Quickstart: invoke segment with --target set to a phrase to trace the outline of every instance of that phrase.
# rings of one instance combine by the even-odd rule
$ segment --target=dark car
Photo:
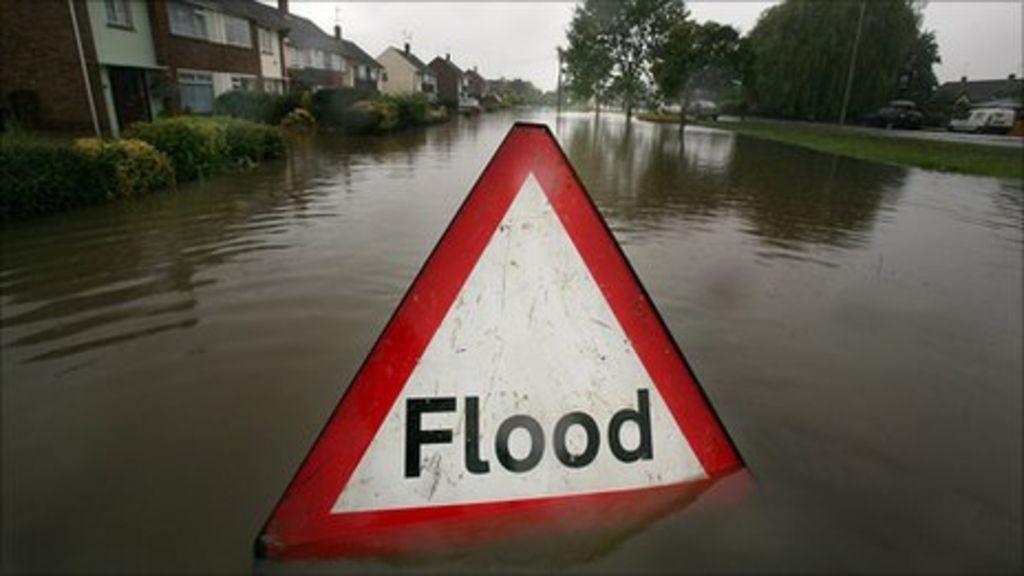
[[[865,125],[887,128],[918,129],[922,126],[923,116],[913,101],[895,100],[864,118]]]

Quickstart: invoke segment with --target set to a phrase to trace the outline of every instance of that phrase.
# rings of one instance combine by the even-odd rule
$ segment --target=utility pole
[[[562,107],[562,87],[563,57],[563,52],[561,47],[557,47],[556,49],[558,57],[557,91],[557,97],[556,114],[560,116]]]
[[[847,109],[853,81],[854,77],[855,67],[861,36],[862,28],[866,5],[866,1],[862,0],[861,2],[853,49],[850,61],[839,121],[840,126],[845,124]]]

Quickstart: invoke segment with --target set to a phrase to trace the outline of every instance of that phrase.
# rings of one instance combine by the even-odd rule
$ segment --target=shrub
[[[177,180],[181,182],[194,179],[228,167],[250,165],[266,159],[279,157],[284,154],[284,143],[278,128],[258,124],[244,120],[221,117],[204,117],[176,116],[158,119],[150,123],[135,123],[128,132],[127,136],[148,142],[171,159]]]
[[[238,166],[247,166],[259,163],[264,160],[283,157],[285,151],[283,139],[280,132],[277,128],[238,119],[225,118],[216,120],[224,123],[228,157],[230,162]]]
[[[397,107],[398,119],[397,126],[403,128],[425,124],[429,121],[430,109],[430,105],[426,98],[423,94],[405,94],[396,96],[383,96],[382,98],[389,99]]]
[[[313,133],[316,129],[316,121],[312,114],[306,109],[297,107],[293,110],[282,120],[281,125],[282,129],[292,132],[307,134]]]
[[[0,141],[0,220],[4,221],[148,193],[173,184],[174,177],[169,158],[144,142],[130,140],[109,142],[92,139],[79,140],[74,143],[47,141],[25,137],[8,137]]]
[[[253,91],[233,90],[220,95],[214,102],[214,114],[228,116],[266,124],[277,125],[289,110],[286,96]]]
[[[328,129],[337,129],[360,132],[372,127],[367,125],[367,110],[353,109],[353,105],[361,101],[371,99],[375,94],[364,89],[350,88],[320,90],[312,94],[309,111],[311,111],[319,124]]]
[[[0,216],[4,222],[17,218],[50,212],[75,206],[99,202],[105,199],[104,186],[96,185],[104,180],[103,170],[67,145],[22,138],[8,138],[0,140]]]
[[[202,175],[211,173],[222,167],[228,156],[224,124],[205,118],[186,116],[173,116],[158,119],[152,122],[133,124],[125,135],[129,138],[138,139],[147,142],[168,156],[173,164],[177,181],[182,182],[195,179]]]
[[[103,188],[107,199],[131,197],[167,187],[174,184],[174,170],[168,157],[149,144],[139,140],[104,141],[93,138],[76,140],[73,149],[91,162],[98,164],[104,175]]]

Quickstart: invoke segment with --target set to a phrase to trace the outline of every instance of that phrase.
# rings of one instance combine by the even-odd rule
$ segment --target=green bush
[[[240,166],[253,165],[265,160],[283,157],[285,152],[284,142],[280,132],[277,128],[238,119],[215,119],[224,123],[228,157],[231,163]]]
[[[8,137],[0,141],[0,220],[7,222],[14,219],[148,193],[165,187],[174,183],[174,175],[168,158],[148,144],[133,140],[108,142],[92,139],[79,140],[74,143],[49,141],[26,137]]]
[[[309,110],[315,117],[319,125],[327,129],[334,129],[355,132],[363,132],[373,128],[372,121],[366,109],[353,109],[353,105],[361,101],[373,99],[374,93],[363,89],[349,88],[320,90],[312,94]]]
[[[315,132],[317,124],[315,119],[309,111],[303,108],[297,107],[288,114],[281,122],[281,126],[284,130],[297,133],[308,134]]]
[[[93,138],[76,140],[73,147],[75,152],[100,165],[104,175],[104,190],[107,199],[124,198],[140,195],[172,185],[175,181],[173,168],[168,157],[149,144],[139,140],[104,141]]]
[[[381,98],[387,99],[394,103],[397,108],[398,118],[397,124],[399,128],[403,128],[421,125],[428,123],[430,114],[430,105],[426,98],[423,94],[406,94],[395,96],[382,96]]]
[[[136,123],[127,131],[127,136],[148,142],[170,158],[178,181],[183,182],[227,168],[254,164],[266,159],[281,157],[284,153],[284,142],[279,130],[275,127],[258,124],[244,120],[222,117],[210,117],[175,116],[158,119],[150,123]]]
[[[238,90],[233,90],[223,94],[216,99],[214,105],[214,114],[221,116],[228,116],[271,125],[278,125],[289,112],[300,105],[301,98],[299,94],[275,94]]]
[[[133,124],[126,133],[127,137],[145,141],[167,155],[173,163],[176,177],[179,182],[189,181],[223,168],[228,156],[225,125],[212,119],[188,116],[174,116],[156,119],[154,122]]]

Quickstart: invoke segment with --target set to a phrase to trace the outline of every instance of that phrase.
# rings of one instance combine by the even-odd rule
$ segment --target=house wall
[[[144,2],[128,2],[131,12],[133,29],[126,29],[108,25],[105,3],[101,0],[90,0],[86,2],[98,60],[101,64],[129,67],[157,68],[156,55],[153,44],[148,5]]]
[[[284,60],[281,47],[281,39],[278,32],[260,27],[257,27],[257,40],[259,43],[261,35],[269,35],[272,39],[272,51],[269,53],[263,51],[261,42],[259,45],[260,61],[260,74],[264,78],[281,80],[285,78],[284,65]]]
[[[260,75],[260,62],[255,35],[255,27],[249,26],[252,36],[252,47],[246,48],[204,40],[175,35],[171,33],[166,0],[154,0],[152,14],[154,43],[158,59],[172,68],[183,68],[212,71],[231,72],[254,75]]]
[[[258,78],[261,72],[261,64],[255,26],[250,22],[251,47],[246,47],[217,43],[223,41],[223,15],[213,11],[207,11],[209,21],[207,28],[211,33],[209,40],[175,35],[171,32],[167,0],[154,0],[151,6],[153,38],[157,59],[168,67],[167,79],[172,83],[177,81],[177,71],[181,69],[213,73],[214,91],[215,96],[231,89],[231,75],[237,75]],[[163,99],[165,108],[175,111],[181,111],[180,95],[176,89],[167,90]]]
[[[379,87],[383,93],[393,95],[420,92],[421,88],[416,68],[403,57],[399,51],[393,48],[387,48],[377,59],[385,68],[387,75],[387,80],[382,80]]]
[[[430,63],[430,68],[434,71],[437,79],[438,96],[442,101],[457,102],[460,98],[462,94],[462,77],[445,61],[436,59]]]
[[[21,91],[29,91],[35,95],[36,113],[35,128],[67,130],[92,134],[92,120],[68,3],[58,1],[38,2],[4,1],[0,3],[0,53],[3,57],[0,69],[0,104],[7,112],[12,110],[11,93]],[[109,133],[109,125],[103,100],[99,69],[87,7],[84,3],[74,2],[74,6],[101,130]]]

